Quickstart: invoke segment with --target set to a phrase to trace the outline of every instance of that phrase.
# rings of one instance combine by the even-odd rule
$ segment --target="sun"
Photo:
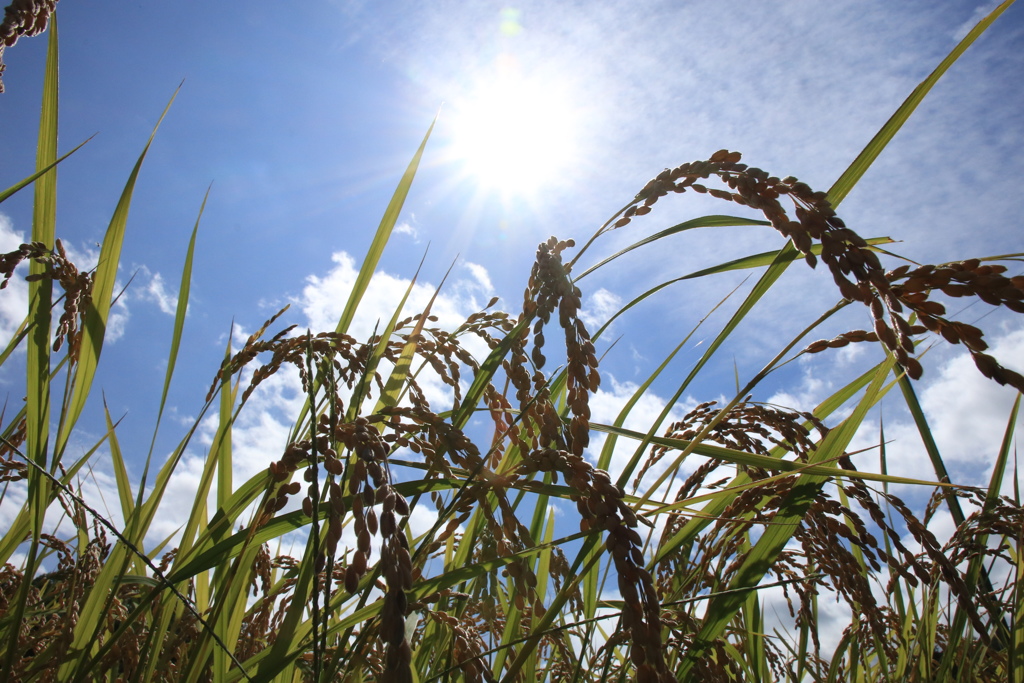
[[[493,82],[480,85],[461,101],[454,104],[452,156],[463,165],[465,173],[483,188],[498,191],[506,196],[533,195],[558,179],[559,174],[570,172],[577,153],[578,114],[569,97],[567,88],[559,88],[556,84],[512,75],[497,77]]]

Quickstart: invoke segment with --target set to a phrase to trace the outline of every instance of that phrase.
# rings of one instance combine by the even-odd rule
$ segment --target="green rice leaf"
[[[60,157],[4,191],[0,192],[0,203],[35,181],[56,167],[60,163],[76,152],[95,136],[91,136],[71,150]]]
[[[840,469],[832,465],[816,465],[770,457],[736,450],[701,442],[657,436],[613,426],[591,423],[592,430],[635,440],[651,445],[662,446],[675,450],[684,451],[741,465],[782,472],[798,472],[826,476],[843,476],[893,484],[916,485],[928,487],[943,487],[954,488],[949,483],[923,480],[851,470]]]
[[[437,119],[435,117],[400,182],[387,207],[362,264],[336,329],[337,333],[347,333],[362,298],[376,269],[392,231],[399,217],[406,198],[415,176],[423,153]]]
[[[147,475],[166,402],[177,359],[189,301],[193,261],[199,224],[209,196],[210,187],[205,194],[190,238],[182,271],[180,282],[170,349],[168,356],[166,372],[160,402],[153,434],[143,473],[141,486],[145,486]]]
[[[709,215],[700,218],[689,220],[658,232],[642,239],[595,264],[580,274],[575,278],[577,281],[623,255],[633,250],[675,234],[694,229],[709,227],[756,226],[771,226],[767,221],[720,215]]]
[[[95,273],[91,301],[85,313],[76,381],[71,401],[63,418],[57,440],[56,452],[61,454],[66,446],[68,438],[86,403],[97,368],[102,348],[112,301],[112,296],[134,188],[141,167],[159,126],[178,93],[180,85],[164,109],[133,169],[114,212],[101,246],[99,260]]]
[[[48,469],[50,426],[50,333],[53,280],[43,278],[29,282],[29,341],[26,364],[26,426],[25,457],[42,469]],[[37,148],[36,167],[40,174],[35,187],[33,210],[32,239],[53,248],[55,237],[56,205],[56,167],[58,112],[58,38],[56,18],[53,17],[50,26]],[[40,472],[30,468],[28,474],[28,504],[31,539],[24,568],[25,575],[33,577],[36,572],[40,538],[51,493],[50,483]],[[29,582],[23,580],[8,610],[15,626],[9,630],[1,675],[9,678],[18,653],[18,641],[28,598]],[[29,265],[30,276],[46,273],[47,265],[33,261]],[[52,470],[57,466],[56,457]]]
[[[107,437],[109,442],[112,461],[123,519],[130,519],[135,507],[135,501],[132,495],[130,479],[126,468],[123,454],[116,436],[116,425],[111,418],[107,404],[104,399],[104,412],[107,428]]]
[[[441,283],[434,292],[413,328],[389,377],[372,413],[377,414],[386,407],[393,407],[397,405],[402,394],[407,390],[411,364],[419,343],[419,338],[434,303],[448,275],[447,272]],[[381,340],[382,344],[386,343],[395,327],[401,308],[398,308]],[[414,277],[402,301],[403,306],[416,281]]]

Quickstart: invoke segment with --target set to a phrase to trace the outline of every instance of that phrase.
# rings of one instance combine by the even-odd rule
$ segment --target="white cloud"
[[[1016,394],[1014,388],[1001,386],[981,375],[971,358],[962,352],[943,366],[921,394],[921,402],[929,418],[935,438],[943,447],[944,457],[967,464],[991,458],[1005,431],[1010,408]],[[1024,327],[996,337],[989,352],[1006,366],[1019,372],[1024,371]]]
[[[314,332],[335,329],[354,285],[358,272],[354,258],[345,252],[335,252],[331,259],[336,265],[324,276],[311,275],[306,278],[307,284],[295,301],[305,317],[302,327],[308,326]],[[434,301],[430,314],[438,319],[429,325],[447,330],[454,330],[472,313],[482,308],[493,293],[493,287],[486,269],[476,263],[465,263],[471,277],[449,279]],[[393,314],[395,306],[409,290],[409,279],[379,271],[373,276],[347,333],[359,340],[369,339],[375,330],[383,327]],[[422,278],[413,288],[399,318],[411,316],[423,312],[437,288]],[[487,347],[471,338],[466,340],[468,348],[480,359]]]
[[[598,289],[588,297],[580,313],[581,318],[592,334],[604,324],[617,312],[622,308],[622,298],[603,287]]]
[[[67,240],[61,240],[63,246],[68,259],[77,267],[80,272],[84,272],[95,269],[98,263],[100,252],[98,246],[88,246],[80,247]],[[114,291],[118,291],[117,286]]]
[[[23,482],[16,482],[7,485],[6,490],[3,497],[0,501],[0,529],[6,532],[17,517],[20,510],[27,500],[27,485]]]
[[[836,600],[833,593],[823,592],[818,595],[816,614],[819,640],[821,644],[821,654],[826,658],[834,652],[842,637],[843,631],[850,624],[851,610],[845,602]],[[762,614],[767,634],[779,633],[785,638],[790,639],[790,645],[797,651],[798,645],[795,641],[797,633],[794,628],[794,620],[790,615],[782,586],[772,586],[759,589],[757,593],[762,602]],[[793,601],[795,610],[800,600],[792,587],[788,587],[790,597]],[[770,582],[774,577],[765,581]]]
[[[820,374],[815,373],[809,368],[805,367],[802,378],[798,386],[776,392],[767,399],[767,403],[797,411],[812,411],[821,401],[827,397],[827,390],[832,389],[831,383],[822,378]]]
[[[0,291],[0,348],[4,348],[11,340],[24,319],[28,308],[28,287],[23,278],[27,268],[24,262],[8,282],[6,287]],[[7,253],[15,250],[26,240],[23,232],[14,230],[11,219],[0,212],[0,253]]]
[[[130,316],[130,311],[123,296],[121,296],[111,307],[108,317],[106,331],[104,337],[105,343],[114,343],[124,336]]]
[[[175,315],[178,302],[178,296],[167,291],[162,275],[158,272],[154,274],[145,266],[140,266],[138,272],[143,278],[143,283],[138,287],[136,296],[139,300],[156,303],[159,309],[167,315]]]
[[[306,278],[307,283],[297,301],[311,330],[318,331],[334,330],[344,310],[359,273],[354,258],[345,252],[337,252],[332,255],[332,260],[336,265],[324,276],[311,275]],[[394,312],[394,305],[402,299],[409,287],[409,280],[382,273],[377,273],[364,293],[359,308],[359,313],[350,325],[348,333],[358,339],[368,339],[379,326],[383,326]],[[405,316],[422,311],[433,292],[421,283],[414,287],[406,304]]]
[[[397,234],[408,235],[418,242],[418,230],[407,221],[402,221],[395,225],[393,232]]]
[[[14,230],[12,220],[6,215],[0,212],[0,251],[6,253],[17,249],[19,245],[25,242],[24,232]]]
[[[1015,393],[1012,388],[1002,387],[981,375],[968,355],[954,346],[955,352],[938,365],[925,364],[925,376],[914,387],[941,456],[955,483],[987,487],[994,461],[1005,432]],[[896,388],[883,404],[884,430],[888,473],[897,476],[927,480],[935,480],[935,471],[917,428],[906,412],[900,392]],[[1018,326],[999,335],[990,335],[991,353],[1008,367],[1020,370],[1020,359],[1024,357],[1024,328]],[[851,445],[852,449],[875,448],[854,458],[859,468],[878,471],[879,421],[874,417],[865,421]],[[1008,493],[1012,486],[1012,472],[1007,472],[1003,492]],[[893,490],[906,492],[905,486]],[[1022,422],[1019,416],[1018,431]]]
[[[466,261],[464,267],[469,271],[483,293],[489,293],[494,291],[494,287],[489,276],[488,272],[484,266]]]

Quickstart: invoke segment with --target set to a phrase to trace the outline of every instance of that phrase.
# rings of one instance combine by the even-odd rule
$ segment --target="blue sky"
[[[164,371],[175,295],[187,241],[207,186],[213,186],[200,229],[190,310],[162,448],[170,449],[199,408],[220,360],[232,320],[244,334],[289,302],[288,324],[332,329],[358,265],[403,170],[439,109],[438,124],[369,300],[393,301],[430,247],[411,313],[424,303],[453,260],[457,264],[438,304],[443,323],[453,324],[497,294],[506,310],[517,311],[537,243],[551,235],[583,241],[663,168],[706,157],[721,147],[741,151],[745,162],[826,190],[912,90],[994,2],[907,0],[621,2],[371,2],[331,0],[302,3],[114,2],[66,0],[58,6],[61,47],[61,152],[98,132],[97,137],[61,166],[57,232],[85,261],[102,237],[128,173],[166,102],[184,78],[182,89],[155,139],[138,184],[126,237],[122,278],[138,273],[119,310],[122,337],[106,347],[98,380],[115,415],[127,414],[120,432],[131,453],[145,453]],[[843,204],[840,215],[864,236],[890,235],[901,241],[893,250],[923,263],[1022,251],[1024,108],[1024,8],[1015,5],[948,73]],[[616,323],[595,419],[610,421],[630,391],[742,277],[723,277],[672,288]],[[1013,394],[983,382],[955,349],[935,347],[920,389],[953,464],[982,483]],[[729,259],[782,245],[768,229],[728,228],[693,233],[622,259],[619,265],[584,281],[586,312],[596,320],[654,284]],[[839,297],[827,275],[796,264],[781,285],[778,299],[758,310],[724,355],[731,363],[707,370],[686,402],[719,398],[734,390],[733,372],[749,377],[789,338]],[[32,170],[45,38],[33,38],[8,49],[0,109],[0,186],[10,186]],[[252,406],[235,442],[251,474],[281,450],[295,389],[283,379]],[[794,364],[756,396],[810,407],[836,389],[865,348]],[[687,193],[600,240],[585,265],[661,228],[708,213],[743,215],[737,207]],[[542,147],[530,147],[541,132],[497,149],[473,118],[513,111],[500,135],[540,118],[549,124]],[[1018,318],[991,314],[983,319],[1007,365],[1022,370],[1024,330]],[[12,249],[30,230],[31,194],[23,192],[0,206],[0,247]],[[897,414],[886,433],[902,438],[896,474],[927,476],[929,466]],[[688,348],[650,400],[654,411],[696,358],[700,348]],[[0,298],[0,332],[19,322],[14,287]],[[828,333],[868,325],[867,312],[855,311]],[[481,147],[508,157],[497,170],[473,157]],[[377,320],[370,307],[353,331],[366,338]],[[0,391],[16,393],[20,378],[5,370]],[[709,320],[704,342],[726,321],[721,314]],[[980,306],[962,314],[969,323],[986,313]],[[189,478],[182,474],[180,494],[188,499]]]

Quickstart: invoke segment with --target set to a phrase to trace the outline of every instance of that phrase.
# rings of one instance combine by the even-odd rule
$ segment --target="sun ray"
[[[453,126],[452,157],[464,165],[465,173],[484,189],[495,190],[507,196],[535,195],[560,174],[569,170],[577,153],[578,112],[567,95],[567,89],[549,81],[525,78],[513,72],[507,72],[490,82],[477,87],[461,102],[456,103]]]

